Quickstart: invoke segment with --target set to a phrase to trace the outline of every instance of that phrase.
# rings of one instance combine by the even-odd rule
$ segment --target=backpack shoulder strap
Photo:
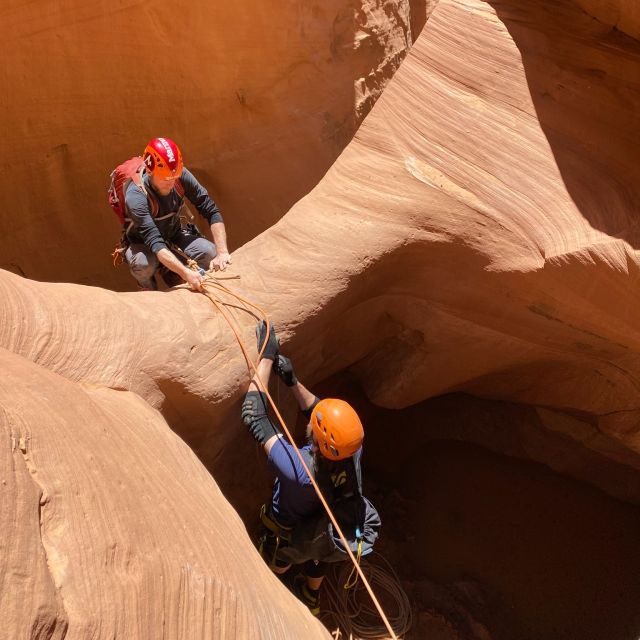
[[[309,470],[316,480],[316,475],[314,467],[314,463],[313,454],[311,450],[304,448],[302,448],[299,450]]]
[[[156,218],[159,209],[159,205],[155,197],[153,196],[151,191],[147,189],[144,183],[145,168],[144,163],[132,178],[135,185],[141,189],[147,198],[149,205],[151,214],[153,218]]]
[[[362,496],[362,478],[360,461],[356,456],[352,456],[342,461],[339,467],[331,474],[332,488],[336,500],[342,500],[357,495]]]
[[[362,490],[362,474],[361,470],[360,457],[352,456],[351,459],[351,463],[353,467],[353,471],[356,479],[358,492],[361,495],[363,495]]]
[[[183,183],[181,178],[178,178],[175,183],[174,187],[180,198],[184,198],[185,196],[185,191]]]

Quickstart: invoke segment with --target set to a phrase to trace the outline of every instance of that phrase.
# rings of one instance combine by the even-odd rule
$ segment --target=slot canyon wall
[[[0,171],[11,174],[12,188],[1,195],[0,267],[37,280],[77,282],[127,290],[131,284],[122,271],[112,269],[110,255],[120,236],[117,220],[105,202],[110,172],[119,163],[142,152],[149,139],[163,134],[181,144],[186,163],[214,196],[227,220],[232,250],[273,223],[314,186],[349,141],[405,55],[412,42],[412,23],[416,32],[426,19],[427,3],[404,0],[330,0],[320,3],[286,0],[252,3],[187,3],[98,0],[89,6],[80,0],[56,4],[40,0],[1,9],[3,38],[0,46],[4,144],[7,151],[0,160]]]
[[[374,405],[396,411],[446,393],[459,392],[532,407],[535,428],[517,429],[517,445],[495,444],[494,450],[535,460],[630,503],[638,503],[637,473],[640,453],[640,257],[638,253],[640,44],[594,19],[572,2],[440,0],[403,64],[345,150],[317,186],[273,226],[234,252],[233,273],[242,277],[229,285],[268,308],[301,379],[311,385],[347,370]],[[170,428],[188,444],[244,515],[264,478],[259,470],[251,483],[237,469],[248,459],[261,462],[237,415],[249,374],[233,336],[207,299],[182,289],[164,293],[121,293],[73,284],[39,283],[2,270],[0,274],[0,338],[3,384],[0,416],[6,447],[3,521],[15,549],[24,538],[32,551],[28,570],[21,569],[18,551],[2,573],[4,584],[33,591],[29,632],[80,638],[87,627],[104,636],[138,623],[118,614],[109,595],[118,580],[120,601],[141,607],[140,619],[158,623],[150,602],[160,597],[175,629],[183,629],[185,610],[200,605],[206,622],[222,611],[226,629],[253,629],[260,619],[262,637],[313,637],[324,633],[285,597],[274,615],[243,577],[256,571],[265,590],[278,587],[251,551],[248,537],[204,469]],[[560,436],[564,447],[576,448],[579,460],[557,457],[557,445],[540,445],[539,431]],[[254,318],[235,310],[245,341],[253,343]],[[196,524],[183,484],[210,519]],[[18,620],[17,597],[4,589],[3,610]],[[159,508],[149,484],[153,479],[167,502]],[[183,526],[190,530],[182,551],[173,544]],[[100,615],[89,615],[79,604],[96,600]],[[135,541],[131,534],[155,520],[146,537]],[[41,248],[34,255],[58,265],[56,255]],[[165,540],[159,533],[171,514],[176,521]],[[184,611],[172,608],[181,593]]]
[[[637,39],[640,37],[640,5],[633,0],[576,0],[576,3],[600,22],[610,26]]]
[[[214,481],[189,448],[169,429],[159,413],[133,393],[76,383],[1,348],[2,383],[0,387],[0,427],[4,444],[2,448],[2,570],[0,574],[0,609],[3,615],[1,636],[8,639],[31,638],[71,639],[102,638],[327,638],[328,634],[283,587],[257,555],[238,516],[223,497]]]

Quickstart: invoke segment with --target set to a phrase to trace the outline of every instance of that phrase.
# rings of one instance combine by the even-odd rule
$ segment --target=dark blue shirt
[[[180,232],[180,211],[183,200],[174,188],[167,196],[161,196],[153,187],[147,174],[143,179],[145,187],[158,204],[158,212],[155,219],[152,215],[147,195],[131,181],[125,193],[126,216],[132,221],[126,224],[125,229],[126,236],[131,244],[146,244],[152,252],[156,253],[167,246],[166,241],[172,241]],[[210,224],[223,221],[218,207],[208,194],[207,190],[202,186],[188,169],[184,168],[180,179],[184,188],[185,197],[194,205],[197,210]]]
[[[284,438],[280,437],[273,445],[268,456],[268,466],[276,475],[273,488],[272,503],[271,509],[277,521],[285,527],[291,527],[298,521],[307,517],[312,516],[322,510],[322,506],[309,477],[296,454],[292,445]],[[307,444],[300,449],[306,462],[311,456],[311,445]],[[362,452],[362,447],[352,457],[359,463]],[[348,466],[354,468],[350,458],[344,464],[345,470]]]

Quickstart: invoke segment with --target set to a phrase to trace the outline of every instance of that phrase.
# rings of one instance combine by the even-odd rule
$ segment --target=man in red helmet
[[[275,477],[270,504],[263,506],[261,513],[263,528],[260,543],[261,554],[276,574],[284,577],[294,564],[303,569],[292,577],[291,588],[316,616],[319,612],[319,591],[329,562],[343,561],[348,558],[340,541],[332,540],[323,507],[311,482],[292,445],[268,417],[266,395],[260,391],[257,376],[267,387],[272,369],[291,390],[301,410],[309,421],[307,428],[308,443],[300,449],[300,453],[334,512],[354,554],[365,555],[371,551],[380,527],[378,514],[372,504],[362,496],[360,463],[364,430],[357,413],[347,402],[337,399],[319,399],[297,380],[290,360],[280,354],[275,332],[272,327],[267,337],[265,322],[257,327],[258,350],[265,344],[263,355],[245,398],[242,409],[243,421],[267,455],[268,465]]]
[[[142,290],[152,290],[157,288],[155,273],[161,264],[168,270],[166,281],[170,285],[185,281],[194,289],[200,289],[203,276],[186,266],[171,249],[175,247],[194,260],[205,270],[223,270],[232,262],[227,246],[225,226],[219,209],[206,190],[183,164],[182,155],[177,145],[168,138],[155,138],[147,145],[143,157],[145,168],[141,187],[131,181],[125,192],[125,218],[124,239],[127,246],[124,255],[133,275]],[[210,225],[213,238],[213,243],[200,235],[194,225],[182,226],[180,216],[185,196]]]

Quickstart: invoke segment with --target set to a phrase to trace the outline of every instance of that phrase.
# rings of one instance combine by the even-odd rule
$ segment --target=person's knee
[[[141,251],[132,256],[129,262],[129,266],[132,273],[137,279],[144,279],[151,278],[157,269],[158,267],[158,261],[155,256]]]
[[[205,238],[198,238],[191,243],[185,252],[189,257],[193,259],[203,268],[208,269],[210,263],[216,255],[217,252],[214,244]]]
[[[217,251],[215,245],[208,241],[204,241],[207,243],[203,245],[200,261],[203,264],[199,265],[208,269],[210,262],[216,257]]]
[[[271,570],[275,573],[279,575],[281,575],[285,573],[290,569],[292,565],[291,564],[287,564],[283,566],[278,566],[277,564],[273,564],[275,565],[271,566]]]
[[[304,574],[309,578],[316,579],[322,579],[325,575],[329,566],[326,562],[314,560],[308,560],[304,565],[303,570]]]

